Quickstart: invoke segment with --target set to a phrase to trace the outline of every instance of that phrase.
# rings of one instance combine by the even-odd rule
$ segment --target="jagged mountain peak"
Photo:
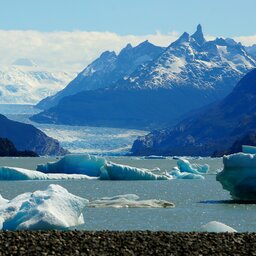
[[[206,42],[205,38],[204,37],[202,29],[202,25],[201,27],[200,23],[197,27],[196,31],[191,37],[200,45],[201,45]]]

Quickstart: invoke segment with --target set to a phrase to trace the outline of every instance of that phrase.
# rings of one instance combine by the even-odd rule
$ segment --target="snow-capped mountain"
[[[191,36],[185,32],[180,38],[165,49],[159,49],[158,53],[148,58],[146,62],[139,62],[140,65],[134,65],[134,61],[126,58],[116,67],[117,60],[125,53],[135,49],[128,46],[116,57],[114,53],[106,52],[97,60],[86,68],[74,81],[69,84],[68,89],[64,89],[61,93],[68,90],[77,92],[74,88],[85,88],[89,84],[85,81],[95,82],[88,92],[84,90],[74,95],[66,95],[56,106],[32,117],[34,121],[82,125],[140,128],[152,128],[174,124],[189,112],[223,98],[232,91],[235,84],[250,70],[256,67],[256,61],[245,49],[242,45],[231,39],[218,38],[212,41],[206,41],[203,35],[201,25],[198,25],[195,33]],[[144,44],[137,46],[138,56],[145,58],[145,53],[141,49],[145,46],[156,49],[146,41]],[[44,107],[48,108],[52,106],[46,98]]]
[[[148,65],[142,67],[136,70],[127,80],[127,86],[137,88],[150,88],[148,89],[183,87],[187,86],[207,90],[218,90],[221,94],[230,92],[234,85],[233,80],[239,78],[249,70],[256,66],[256,61],[248,54],[243,46],[231,39],[226,39],[218,38],[212,41],[206,41],[203,35],[201,25],[198,25],[196,32],[191,36],[186,32],[176,41],[169,46],[164,53]]]
[[[82,91],[93,90],[101,88],[110,87],[114,85],[118,80],[122,78],[129,77],[130,74],[135,71],[137,67],[143,64],[150,62],[158,56],[163,52],[165,48],[156,46],[146,41],[133,48],[130,43],[124,48],[121,51],[118,55],[114,52],[107,51],[102,53],[100,57],[98,58],[84,69],[75,79],[68,84],[66,88],[59,92],[55,95],[47,98],[41,101],[37,106],[44,109],[51,107],[57,104],[63,97],[73,95],[77,93]]]
[[[28,59],[17,59],[12,65],[8,66],[4,66],[0,67],[0,103],[34,104],[41,100],[41,99],[53,94],[62,89],[67,85],[70,80],[74,78],[75,74],[72,72],[69,73],[61,71],[54,71],[48,70],[37,65],[32,61]]]

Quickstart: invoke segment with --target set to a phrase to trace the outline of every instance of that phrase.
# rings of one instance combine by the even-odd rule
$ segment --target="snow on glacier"
[[[50,184],[46,190],[42,191],[29,192],[19,195],[8,202],[0,206],[0,225],[3,230],[43,230],[56,229],[63,230],[76,225],[84,224],[84,218],[82,212],[84,208],[88,205],[88,200],[74,195],[70,193],[64,188],[58,185]]]
[[[38,171],[15,167],[2,166],[1,168],[0,166],[0,180],[71,180],[69,179],[76,180],[83,180],[94,179],[94,177],[90,177],[86,175],[80,174],[76,174],[56,173],[48,173],[46,174]]]
[[[63,158],[56,162],[50,163],[48,163],[44,165],[38,165],[36,170],[45,173],[57,173],[78,174],[82,174],[90,176],[96,177],[100,176],[100,170],[102,166],[106,163],[105,159],[101,157],[93,156],[86,154],[81,155],[77,154],[72,154],[74,155],[67,155],[63,157]]]
[[[96,200],[90,201],[88,206],[90,207],[97,208],[170,208],[174,207],[174,203],[164,200],[151,199],[145,200],[139,200],[139,196],[135,194],[126,194],[124,195],[119,195],[111,197],[104,197]]]
[[[256,200],[256,154],[238,153],[222,157],[223,159],[224,169],[216,175],[216,180],[220,182],[225,190],[229,191],[232,198],[236,200],[252,200],[252,201]]]
[[[216,221],[212,221],[202,226],[201,227],[201,231],[206,232],[212,232],[216,233],[227,232],[232,233],[237,232],[236,230],[229,226],[223,223]]]

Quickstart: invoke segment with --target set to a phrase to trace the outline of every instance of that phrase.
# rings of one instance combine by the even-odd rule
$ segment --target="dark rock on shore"
[[[5,138],[0,138],[0,155],[1,157],[5,156],[16,157],[20,156],[25,157],[36,157],[39,155],[34,152],[32,151],[26,151],[28,150],[22,151],[18,151],[14,145],[11,141]]]
[[[11,141],[19,151],[31,151],[35,152],[39,155],[63,155],[69,152],[62,148],[57,140],[47,136],[46,134],[32,125],[19,122],[13,121],[4,116],[0,114],[0,137],[5,138]]]
[[[83,231],[67,231],[63,232],[55,231],[43,232],[21,231],[12,232],[8,231],[4,231],[0,233],[0,255],[69,255],[154,255],[256,255],[256,233],[188,233],[137,231],[118,232],[104,231],[93,232]]]

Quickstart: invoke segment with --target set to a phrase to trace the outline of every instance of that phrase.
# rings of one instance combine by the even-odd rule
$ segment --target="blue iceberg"
[[[232,198],[236,200],[243,200],[256,201],[256,154],[237,153],[223,157],[223,161],[224,167],[222,171],[216,175],[216,180],[222,184],[223,188],[224,189],[230,192]]]
[[[91,177],[83,174],[75,174],[55,173],[43,173],[38,171],[21,168],[15,167],[11,167],[4,166],[0,167],[0,180],[72,180],[82,180],[95,179],[95,177]]]
[[[86,154],[80,155],[70,154],[72,155],[67,155],[65,156],[60,160],[56,162],[44,164],[45,165],[38,165],[36,170],[45,173],[56,173],[77,174],[84,174],[89,176],[98,177],[100,176],[100,170],[102,166],[106,163],[105,159],[101,157],[93,156]]]
[[[179,168],[180,172],[186,173],[199,174],[206,174],[209,170],[209,165],[205,164],[204,165],[196,164],[191,164],[187,159],[181,158],[177,161],[178,170]]]
[[[155,170],[151,170],[142,168],[133,167],[125,165],[117,164],[111,162],[107,162],[101,169],[101,174],[100,179],[107,180],[166,180],[170,179],[170,177],[166,175],[158,175],[151,172]]]

